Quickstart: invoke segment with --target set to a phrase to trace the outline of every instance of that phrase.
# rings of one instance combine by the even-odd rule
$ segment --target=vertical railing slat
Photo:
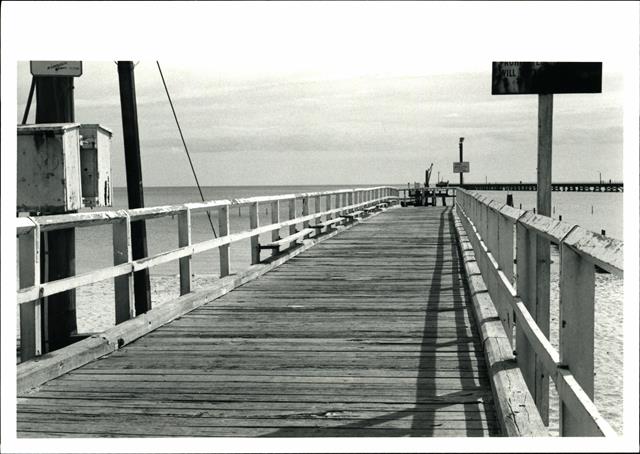
[[[516,243],[517,248],[516,257],[516,273],[517,291],[518,295],[531,315],[535,318],[535,294],[536,290],[535,281],[535,257],[536,239],[535,234],[528,231],[529,230],[518,222],[516,225]],[[518,321],[516,318],[516,340],[517,362],[521,370],[524,379],[533,397],[535,397],[536,382],[535,363],[535,353],[525,334],[524,329],[518,326]]]
[[[302,216],[306,216],[310,214],[309,204],[310,200],[310,196],[305,196],[302,201]],[[308,228],[309,226],[309,221],[304,221],[303,224],[302,228]]]
[[[255,235],[250,237],[251,257],[251,263],[252,265],[260,263],[260,260],[259,235]],[[250,220],[250,230],[258,228],[259,224],[259,206],[258,202],[251,203],[249,208]]]
[[[220,277],[224,277],[230,275],[230,245],[228,244],[219,247],[220,275]],[[223,206],[218,209],[219,229],[220,238],[226,236],[230,233],[229,225],[229,214],[230,206]]]
[[[296,218],[296,199],[294,198],[289,200],[289,220],[292,220]],[[292,235],[296,233],[296,226],[297,225],[293,224],[289,226],[289,235]]]
[[[26,303],[20,305],[19,309],[20,315],[20,353],[21,361],[25,361],[34,357],[42,354],[42,299],[37,300]],[[37,225],[29,232],[19,236],[18,241],[19,267],[19,284],[20,288],[24,288],[40,284],[40,230]]]
[[[278,224],[280,221],[280,211],[279,213],[280,208],[279,201],[278,200],[271,202],[271,224]],[[280,239],[280,229],[276,229],[271,232],[271,240],[276,241]],[[279,250],[274,248],[272,251],[272,256],[277,255]]]
[[[188,208],[178,214],[178,246],[181,247],[190,246],[192,241],[191,234],[191,210]],[[191,264],[192,256],[188,256],[179,259],[180,292],[180,295],[184,295],[191,292],[192,278]]]
[[[133,271],[125,275],[114,278],[115,308],[115,323],[118,324],[135,317]],[[132,260],[131,235],[131,225],[129,215],[114,222],[112,226],[113,240],[113,259],[114,265],[131,262]]]
[[[570,246],[563,244],[561,248],[560,269],[560,313],[559,346],[560,362],[568,368],[582,388],[592,401],[594,397],[594,318],[595,274],[594,265],[572,250]],[[594,435],[591,431],[593,424],[584,425],[580,418],[573,417],[561,401],[560,406],[560,436],[579,436]]]
[[[325,211],[326,211],[330,210],[332,206],[331,195],[326,195],[325,198]],[[327,214],[325,217],[325,218],[327,221],[331,219],[332,219],[333,216],[331,214]]]

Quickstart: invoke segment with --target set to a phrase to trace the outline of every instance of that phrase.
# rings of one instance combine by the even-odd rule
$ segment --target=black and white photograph
[[[639,269],[639,2],[428,2],[424,1],[33,2],[2,3],[2,283],[2,451],[13,452],[638,452]]]

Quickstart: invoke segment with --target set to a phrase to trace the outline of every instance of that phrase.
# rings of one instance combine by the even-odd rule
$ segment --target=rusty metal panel
[[[66,123],[64,124],[42,124],[18,126],[17,139],[17,211],[22,212],[55,214],[78,210],[81,205],[79,138],[79,124]]]
[[[563,93],[602,93],[602,62],[493,62],[492,67],[492,95],[511,94],[540,94]]]

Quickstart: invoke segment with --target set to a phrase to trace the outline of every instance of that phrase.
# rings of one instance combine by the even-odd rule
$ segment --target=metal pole
[[[76,293],[74,289],[44,298],[44,305],[42,337],[43,341],[43,352],[54,350],[67,346],[73,342],[72,335],[77,332],[76,309]],[[73,77],[44,77],[36,76],[35,80],[36,94],[36,123],[71,123],[75,121],[73,88],[74,90]],[[75,275],[75,228],[69,228],[43,233],[41,237],[41,274],[43,282],[47,282]],[[42,212],[44,215],[53,213]]]
[[[144,207],[143,187],[140,152],[135,89],[134,66],[132,61],[118,61],[118,71],[123,130],[128,202],[129,208],[139,208]],[[134,272],[134,288],[136,316],[151,309],[151,304],[149,280],[149,271],[145,270]],[[132,259],[139,259],[147,256],[146,225],[144,220],[131,222]]]

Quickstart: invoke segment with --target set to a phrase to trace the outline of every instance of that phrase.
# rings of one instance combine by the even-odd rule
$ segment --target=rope
[[[35,77],[32,76],[31,85],[24,114],[23,119],[21,124],[24,125],[26,124],[28,117],[31,105],[35,87]]]
[[[183,135],[175,110],[160,66],[159,61],[156,61],[169,102],[173,113],[185,151],[187,155],[190,166],[202,200],[204,202],[205,200],[203,195],[202,190],[197,177],[194,166]],[[215,237],[217,238],[217,234],[214,227],[209,211],[207,211],[207,215],[213,232]]]

